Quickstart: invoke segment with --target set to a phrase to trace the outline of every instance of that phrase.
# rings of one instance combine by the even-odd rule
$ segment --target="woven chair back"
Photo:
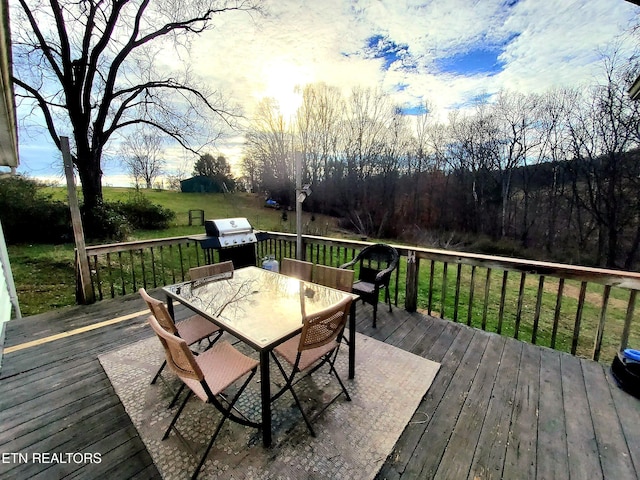
[[[161,301],[154,298],[149,295],[144,288],[140,288],[139,293],[146,303],[151,312],[157,321],[162,327],[166,331],[174,335],[178,335],[178,331],[165,304]]]
[[[313,280],[315,283],[347,292],[351,292],[354,276],[354,271],[350,270],[342,269],[320,265],[316,265]]]
[[[153,315],[148,317],[148,321],[160,340],[164,348],[167,363],[172,370],[182,379],[192,379],[200,381],[204,379],[203,373],[196,361],[193,354],[184,340],[166,331],[160,324]]]
[[[194,267],[189,269],[189,275],[191,280],[195,280],[228,272],[233,272],[234,268],[232,261],[225,261],[219,263],[201,266],[202,267]]]
[[[321,311],[303,316],[303,326],[300,338],[299,351],[320,347],[336,339],[342,332],[345,327],[352,301],[352,297],[347,297],[339,302]]]

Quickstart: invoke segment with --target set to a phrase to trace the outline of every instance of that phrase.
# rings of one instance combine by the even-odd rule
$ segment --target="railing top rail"
[[[489,255],[465,252],[390,244],[404,256],[410,251],[416,252],[416,257],[445,262],[473,265],[504,270],[510,270],[533,274],[558,277],[640,290],[640,272],[635,272],[582,266]],[[331,238],[308,235],[303,235],[304,239],[309,242],[331,245],[338,245],[349,248],[362,248],[372,244],[372,242]],[[287,239],[295,239],[296,235],[270,231],[266,233],[273,237]]]
[[[99,255],[109,253],[115,253],[124,251],[137,250],[143,248],[165,246],[186,243],[190,242],[190,236],[181,236],[177,237],[171,237],[159,239],[142,240],[138,241],[114,243],[115,244],[86,246],[87,255]]]

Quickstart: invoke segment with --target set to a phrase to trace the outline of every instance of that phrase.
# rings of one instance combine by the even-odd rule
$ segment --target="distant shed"
[[[180,181],[181,187],[181,192],[186,193],[218,193],[222,191],[221,187],[216,181],[209,177],[205,176],[195,176],[190,178]]]

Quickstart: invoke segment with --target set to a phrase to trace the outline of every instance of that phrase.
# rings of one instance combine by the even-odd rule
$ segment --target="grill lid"
[[[219,242],[220,247],[227,247],[255,243],[257,240],[252,227],[246,218],[230,218],[226,219],[205,220],[205,231],[207,236],[213,237],[217,237]]]

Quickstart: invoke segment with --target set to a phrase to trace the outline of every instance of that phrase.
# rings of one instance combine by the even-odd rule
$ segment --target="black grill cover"
[[[640,398],[640,361],[633,359],[623,351],[617,354],[613,361],[611,368],[612,373],[619,387],[637,398]]]

